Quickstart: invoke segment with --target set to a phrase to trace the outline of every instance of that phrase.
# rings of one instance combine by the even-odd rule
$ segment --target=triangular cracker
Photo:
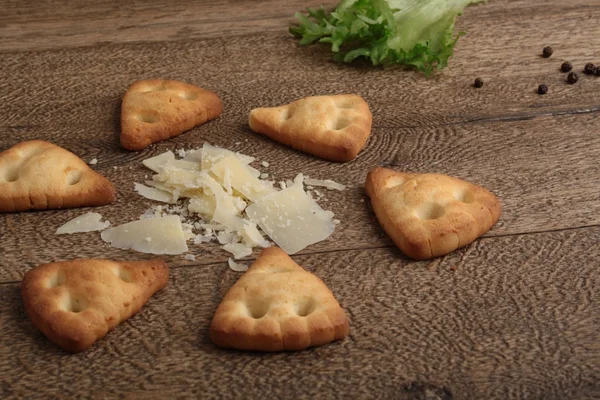
[[[363,148],[371,132],[372,116],[368,105],[363,98],[357,95],[330,95],[303,98],[292,103],[278,107],[253,109],[249,116],[249,126],[255,132],[266,136],[283,144],[324,159],[340,162],[346,162],[354,159]]]
[[[378,167],[369,172],[366,182],[366,191],[371,200],[374,211],[381,225],[404,254],[414,259],[427,259],[447,254],[472,242],[485,233],[498,221],[501,211],[501,206],[497,197],[482,187],[450,176],[439,174],[426,174],[404,173]]]
[[[0,153],[0,212],[13,212],[37,209],[52,209],[107,205],[115,200],[115,190],[111,182],[91,169],[86,163],[72,153],[60,147],[50,143],[38,140],[33,140],[20,143]]]
[[[120,143],[126,150],[141,150],[154,143],[167,140],[219,116],[222,111],[222,104],[218,96],[212,92],[193,85],[177,81],[153,79],[138,81],[132,84],[125,94],[122,102],[121,119],[121,130]]]
[[[125,262],[118,262],[96,259],[81,259],[42,265],[26,272],[22,284],[22,296],[26,310],[34,325],[39,329],[51,340],[69,352],[77,352],[85,350],[119,324],[138,312],[151,296],[166,285],[168,278],[168,266],[160,260]]]
[[[322,345],[346,337],[349,329],[347,316],[329,289],[320,279],[297,264],[282,250],[276,247],[266,248],[249,269],[231,288],[216,311],[210,329],[211,340],[218,346],[243,350],[269,351],[300,350],[314,346]]]

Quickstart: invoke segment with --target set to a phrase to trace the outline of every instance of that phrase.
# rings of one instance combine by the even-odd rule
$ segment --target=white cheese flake
[[[216,199],[216,209],[211,219],[218,223],[224,225],[233,230],[238,230],[241,226],[241,219],[237,216],[239,212],[234,203],[232,196],[228,195],[219,184],[204,171],[203,170],[201,182],[212,192]]]
[[[252,248],[245,245],[241,243],[231,243],[223,246],[223,249],[231,253],[235,259],[243,258],[252,254]]]
[[[174,161],[175,159],[173,152],[169,151],[166,152],[151,158],[142,161],[143,165],[157,173],[162,172],[162,167],[170,161]]]
[[[92,165],[96,165],[98,162],[97,158],[93,158],[90,162],[89,160],[89,164]]]
[[[254,177],[258,178],[261,174],[262,173],[258,170],[254,168],[249,165],[246,165],[247,168]]]
[[[200,171],[201,169],[201,164],[198,162],[194,162],[182,160],[170,160],[166,165],[170,167],[186,170],[191,171]]]
[[[266,185],[251,173],[246,165],[243,164],[236,156],[232,154],[222,159],[211,167],[210,171],[222,185],[230,184],[236,190],[249,200],[253,201],[274,191]]]
[[[248,270],[248,265],[235,262],[232,258],[229,258],[228,260],[228,264],[230,269],[236,272],[244,272]]]
[[[266,240],[265,240],[254,222],[244,220],[243,227],[240,231],[241,236],[245,244],[246,244],[252,247],[256,247],[259,246],[263,248],[269,247],[270,243]]]
[[[101,222],[102,215],[98,213],[87,213],[79,216],[67,222],[56,230],[56,235],[80,233],[88,232],[97,231],[105,229],[110,226],[110,221]]]
[[[233,232],[228,232],[224,231],[217,235],[217,239],[220,244],[225,244],[232,243],[234,239],[234,235]]]
[[[144,253],[159,254],[170,254],[172,255],[184,253],[188,251],[185,237],[180,218],[174,215],[163,217],[147,218],[117,226],[102,232],[101,237],[105,242],[109,243],[114,247],[126,250],[131,249]]]
[[[184,159],[186,161],[192,161],[201,162],[202,170],[208,170],[216,163],[222,159],[230,155],[236,155],[241,162],[245,164],[249,164],[254,161],[253,157],[248,156],[225,149],[213,146],[209,144],[205,143],[202,149],[198,150],[187,155]]]
[[[331,190],[337,190],[341,191],[345,190],[346,186],[342,184],[340,184],[332,180],[324,180],[314,179],[307,177],[306,177],[304,181],[305,184],[309,186],[309,189],[312,189],[312,187],[324,187]]]
[[[333,233],[335,226],[332,220],[332,213],[325,212],[321,207],[304,192],[302,182],[302,174],[299,174],[292,185],[283,190],[264,197],[248,207],[245,211],[251,220],[257,223],[276,244],[289,254],[294,254],[312,244],[326,239]]]
[[[192,212],[197,213],[203,216],[207,216],[208,218],[212,218],[216,208],[216,199],[214,195],[209,195],[202,193],[192,197],[189,201],[188,206],[188,210]]]
[[[185,161],[196,162],[201,163],[202,157],[202,149],[199,149],[195,150],[190,150],[183,159]]]
[[[169,186],[181,189],[179,190],[194,189],[202,187],[197,181],[201,174],[201,171],[190,170],[179,168],[171,164],[167,164],[162,167],[162,171],[153,177],[153,181],[162,183]]]
[[[193,243],[196,244],[207,243],[211,242],[214,238],[214,236],[210,235],[204,236],[206,235],[196,235],[194,238]]]
[[[144,197],[148,199],[162,202],[167,203],[175,203],[175,201],[172,194],[166,191],[161,190],[153,187],[149,187],[138,183],[134,183],[134,188],[137,193]]]

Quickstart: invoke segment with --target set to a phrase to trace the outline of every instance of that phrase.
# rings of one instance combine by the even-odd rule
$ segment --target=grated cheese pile
[[[147,199],[165,203],[165,206],[156,206],[149,210],[136,221],[109,229],[101,234],[104,240],[119,248],[132,248],[139,251],[160,254],[180,254],[187,251],[186,241],[191,240],[196,244],[216,241],[236,259],[249,256],[255,247],[267,247],[271,245],[264,234],[289,254],[293,254],[316,242],[324,240],[332,234],[336,224],[331,211],[324,211],[304,190],[302,174],[298,174],[294,181],[280,182],[278,188],[273,181],[264,180],[269,174],[263,174],[249,165],[254,161],[253,157],[205,144],[202,149],[187,152],[183,150],[176,151],[179,159],[170,151],[143,161],[143,165],[155,173],[148,181],[133,184],[136,192]],[[312,185],[321,185],[332,189],[343,190],[344,186],[332,181],[311,180]],[[262,162],[265,167],[270,164]]]

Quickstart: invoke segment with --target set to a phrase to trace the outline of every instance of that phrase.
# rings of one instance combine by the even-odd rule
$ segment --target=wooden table
[[[558,67],[569,59],[579,73],[587,61],[600,62],[600,1],[588,0],[498,0],[468,9],[456,29],[466,31],[448,68],[429,79],[414,71],[334,64],[326,46],[299,47],[287,31],[294,12],[322,3],[317,0],[131,2],[111,1],[83,2],[38,0],[3,2],[0,26],[0,151],[28,139],[44,139],[65,147],[86,160],[99,159],[93,168],[113,181],[119,190],[117,203],[96,209],[115,225],[134,220],[152,204],[134,193],[133,183],[145,179],[141,160],[169,149],[196,148],[207,142],[251,155],[270,164],[267,172],[280,179],[291,179],[299,172],[349,185],[345,192],[329,191],[321,204],[342,220],[332,237],[292,257],[328,283],[351,319],[351,335],[344,341],[299,353],[259,354],[218,350],[211,343],[206,332],[217,304],[240,275],[227,268],[228,254],[215,244],[191,247],[194,263],[179,256],[165,257],[172,269],[168,287],[151,299],[142,312],[121,325],[86,352],[71,356],[44,338],[32,325],[23,310],[19,289],[24,272],[42,263],[79,257],[101,257],[126,260],[142,259],[150,256],[108,247],[97,233],[55,236],[54,229],[87,209],[0,215],[0,398],[172,398],[316,398],[485,399],[498,398],[581,399],[600,396],[600,78],[581,76],[577,85],[568,85]],[[501,198],[504,212],[499,223],[482,238],[465,248],[427,262],[412,262],[400,253],[379,227],[363,189],[367,171],[378,164],[405,171],[446,173],[483,185]],[[308,95],[357,92],[369,102],[374,117],[373,132],[366,148],[355,161],[345,164],[329,163],[292,150],[252,133],[247,126],[248,111],[259,106],[273,106]],[[118,144],[120,101],[127,86],[135,80],[155,77],[183,80],[217,92],[225,105],[221,118],[140,152],[125,152]],[[549,60],[539,56],[547,44],[556,51]],[[478,91],[471,86],[475,77],[483,77],[486,86]],[[542,82],[551,89],[544,97],[535,92]]]

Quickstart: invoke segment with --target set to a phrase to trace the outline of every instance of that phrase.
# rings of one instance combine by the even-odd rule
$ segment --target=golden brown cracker
[[[304,98],[289,104],[270,108],[259,108],[252,110],[249,116],[249,126],[255,132],[264,135],[276,141],[296,149],[330,161],[345,162],[353,160],[363,148],[371,132],[372,116],[368,105],[363,98],[357,95],[333,95],[329,96],[317,96]]]
[[[27,272],[24,277],[21,288],[25,308],[33,323],[40,330],[51,340],[69,352],[77,352],[85,350],[119,324],[138,312],[151,296],[167,284],[168,276],[168,266],[160,260],[124,262],[96,259],[81,259],[41,265]]]
[[[371,200],[374,211],[381,225],[404,254],[414,259],[427,259],[447,254],[470,243],[487,232],[499,219],[501,212],[501,206],[498,198],[483,187],[452,177],[440,174],[425,174],[405,173],[378,167],[369,172],[366,182],[366,191]]]
[[[125,149],[137,151],[145,148],[154,143],[167,140],[219,116],[222,111],[222,104],[220,99],[215,93],[187,83],[171,80],[152,79],[137,81],[129,87],[123,98],[121,114],[121,131],[120,142]]]
[[[0,212],[15,212],[36,209],[40,210],[105,205],[114,201],[116,196],[115,189],[111,182],[94,171],[78,157],[65,149],[50,143],[38,140],[34,140],[19,143],[0,154]]]
[[[264,250],[259,257],[227,293],[215,313],[210,329],[211,340],[220,347],[248,350],[268,351],[301,350],[309,347],[322,345],[346,337],[349,331],[348,318],[330,290],[320,279],[297,264],[280,248],[272,247]]]

